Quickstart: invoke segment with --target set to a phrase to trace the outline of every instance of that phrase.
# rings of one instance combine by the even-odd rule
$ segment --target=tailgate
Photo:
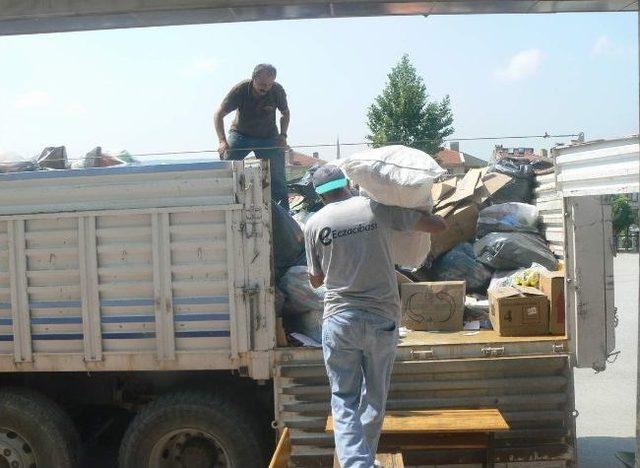
[[[499,408],[512,429],[494,437],[494,462],[537,461],[557,461],[557,466],[564,466],[574,460],[573,378],[567,355],[559,355],[430,360],[411,360],[402,351],[395,362],[387,408],[395,410],[454,408]],[[276,418],[280,431],[285,427],[290,429],[293,466],[332,466],[333,452],[333,439],[323,431],[330,410],[328,386],[320,350],[302,349],[281,349],[276,352],[276,368],[275,387]],[[485,458],[485,451],[450,451],[409,452],[404,458],[407,465],[481,463]]]

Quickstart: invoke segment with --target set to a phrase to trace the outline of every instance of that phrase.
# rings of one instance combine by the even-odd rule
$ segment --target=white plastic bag
[[[324,307],[324,296],[326,292],[324,284],[318,288],[314,288],[310,285],[307,266],[293,266],[287,270],[280,280],[279,286],[285,294],[286,298],[284,310],[285,315],[290,314],[297,314],[315,310],[323,311]]]
[[[425,208],[430,209],[432,205],[431,194],[431,189],[434,179],[446,172],[436,162],[430,155],[419,150],[399,145],[393,145],[359,152],[340,162],[340,166],[350,180],[361,187],[371,198],[378,202],[386,205],[410,208]]]
[[[525,232],[538,233],[538,210],[536,206],[528,204],[515,202],[509,202],[490,206],[480,211],[477,223],[477,237],[480,238],[491,232]]]
[[[394,263],[409,269],[414,269],[418,268],[424,264],[429,253],[430,247],[430,234],[416,231],[393,231],[391,235],[391,240],[394,257]]]
[[[11,151],[7,151],[0,149],[0,172],[13,172],[32,171],[38,169],[37,165],[31,160],[27,159],[15,152]]]

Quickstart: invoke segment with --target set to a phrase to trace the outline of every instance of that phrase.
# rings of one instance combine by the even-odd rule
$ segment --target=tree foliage
[[[612,221],[613,225],[613,229],[616,234],[626,231],[629,227],[637,221],[629,199],[626,195],[617,195],[612,198],[612,205],[613,217]]]
[[[406,53],[388,75],[388,80],[384,89],[369,108],[368,113],[368,126],[371,133],[367,138],[376,147],[393,142],[400,142],[405,145],[422,150],[430,154],[434,155],[442,144],[443,140],[454,132],[453,123],[453,116],[450,105],[450,99],[448,95],[440,101],[430,101],[424,81],[418,74]]]

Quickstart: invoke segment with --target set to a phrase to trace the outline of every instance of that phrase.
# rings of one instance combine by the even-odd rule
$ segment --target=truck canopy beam
[[[607,12],[634,11],[638,10],[638,0],[451,0],[415,2],[401,0],[396,2],[359,0],[338,0],[331,2],[323,0],[104,0],[0,0],[0,35],[8,35],[154,26],[293,19],[403,15],[487,14],[515,13]]]

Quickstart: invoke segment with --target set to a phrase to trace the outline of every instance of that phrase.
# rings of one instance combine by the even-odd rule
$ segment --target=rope
[[[560,134],[550,134],[546,132],[542,135],[500,136],[466,137],[445,139],[441,140],[437,139],[428,139],[412,141],[390,141],[382,143],[381,146],[408,144],[414,145],[424,143],[429,143],[437,141],[447,142],[470,141],[508,140],[527,139],[539,139],[579,137],[582,133]],[[194,150],[163,151],[133,154],[128,155],[133,158],[140,158],[164,156],[171,156],[220,153],[217,149],[200,149]],[[281,149],[297,149],[320,148],[336,147],[337,143],[321,143],[319,144],[310,144],[288,145],[286,148],[281,146],[271,146],[255,147],[235,148],[231,151],[253,151]],[[369,141],[364,142],[348,142],[338,144],[342,147],[367,146],[373,143]],[[95,157],[67,158],[67,161],[89,161],[101,158],[97,156]],[[60,157],[56,159],[46,159],[51,162],[64,161]]]

